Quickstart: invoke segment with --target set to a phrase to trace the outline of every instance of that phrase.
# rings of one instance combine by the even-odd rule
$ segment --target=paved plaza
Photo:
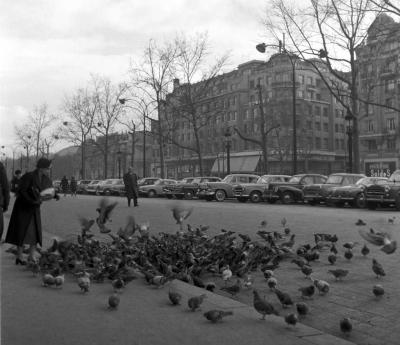
[[[238,343],[261,344],[268,340],[275,344],[389,344],[398,344],[400,330],[394,327],[400,315],[400,309],[395,301],[399,300],[400,273],[398,252],[388,255],[369,244],[371,252],[366,258],[359,253],[364,242],[358,232],[359,228],[390,232],[397,239],[400,221],[396,212],[389,210],[379,210],[375,211],[302,206],[239,204],[235,202],[214,203],[191,201],[195,211],[187,222],[194,225],[210,225],[209,236],[216,235],[222,228],[249,235],[254,240],[262,240],[256,234],[261,219],[267,220],[269,230],[282,229],[281,220],[285,216],[292,231],[296,236],[295,248],[302,244],[312,242],[314,233],[338,234],[339,239],[337,245],[339,251],[337,263],[332,267],[327,260],[328,250],[321,251],[319,261],[311,263],[314,278],[325,280],[330,283],[330,291],[325,297],[315,294],[312,300],[305,300],[310,307],[310,314],[302,318],[295,328],[289,328],[280,317],[268,317],[266,322],[259,321],[260,316],[252,306],[252,290],[244,288],[234,299],[219,289],[223,284],[219,276],[208,276],[203,279],[214,280],[218,287],[214,294],[206,291],[207,297],[201,312],[188,313],[186,304],[187,298],[205,291],[179,281],[172,281],[172,286],[184,295],[182,306],[170,307],[167,296],[169,286],[159,289],[147,286],[141,278],[129,283],[122,294],[120,308],[115,311],[107,311],[107,298],[112,291],[109,283],[93,284],[91,291],[85,295],[81,294],[73,277],[69,275],[63,289],[42,288],[40,277],[35,277],[23,267],[14,265],[13,256],[5,251],[10,245],[2,244],[2,344],[34,344],[48,338],[50,343],[103,344],[112,342],[141,344],[182,343],[208,344],[217,343]],[[42,213],[45,232],[45,247],[50,244],[54,236],[71,239],[79,233],[77,215],[96,216],[94,210],[99,199],[95,197],[79,196],[75,200],[69,197],[43,205]],[[138,223],[150,220],[150,232],[174,232],[178,229],[171,216],[171,206],[174,201],[161,199],[141,199],[139,208],[129,208],[125,206],[125,199],[115,199],[119,201],[112,218],[111,228],[116,229],[123,225],[128,214],[134,214]],[[298,287],[306,286],[311,283],[290,260],[283,260],[275,273],[279,288],[290,294],[294,302],[302,301]],[[260,271],[250,273],[254,279],[253,285],[283,316],[295,311],[294,306],[283,310],[274,293],[267,287],[265,279]],[[210,309],[233,310],[234,315],[215,325],[206,321],[201,313]],[[340,332],[339,319],[349,317],[353,324],[353,332],[347,337]],[[344,250],[342,244],[350,241],[359,241],[354,250],[354,257],[349,261],[343,257]],[[387,276],[377,279],[371,269],[373,256],[382,264]],[[327,271],[333,268],[349,269],[349,275],[338,283]],[[378,300],[372,293],[372,287],[378,283],[384,287],[385,295]],[[360,217],[367,224],[362,227],[354,225]],[[95,229],[96,236],[105,240],[109,237],[101,234]]]

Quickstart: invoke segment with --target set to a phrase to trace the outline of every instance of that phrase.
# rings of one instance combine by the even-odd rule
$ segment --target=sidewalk
[[[281,317],[267,317],[265,321],[260,321],[260,316],[253,308],[233,300],[175,280],[170,284],[183,295],[181,306],[171,306],[168,297],[168,285],[160,289],[150,287],[141,279],[131,281],[120,295],[121,302],[117,311],[108,310],[108,298],[112,292],[111,283],[93,284],[88,294],[81,293],[73,277],[67,274],[63,289],[41,287],[41,276],[35,277],[25,268],[14,264],[14,256],[4,251],[10,246],[4,243],[1,248],[1,344],[6,345],[80,344],[89,345],[129,344],[140,345],[175,344],[217,344],[221,345],[244,344],[262,344],[287,345],[291,344],[302,345],[318,344],[323,345],[348,345],[352,343],[298,323],[295,328],[289,328]],[[203,317],[203,313],[211,309],[232,310],[235,315],[226,317],[221,323],[212,324]],[[187,305],[188,298],[204,293],[208,294],[201,311],[193,312],[189,311]],[[51,243],[51,234],[44,233],[44,248]]]

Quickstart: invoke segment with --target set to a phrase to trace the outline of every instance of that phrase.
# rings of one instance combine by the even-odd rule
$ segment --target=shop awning
[[[236,157],[234,156],[230,158],[230,171],[233,173],[248,172],[250,173],[255,171],[259,162],[260,156],[242,156]],[[212,173],[217,173],[221,172],[226,171],[227,167],[227,161],[226,157],[220,157],[216,159],[211,170]]]

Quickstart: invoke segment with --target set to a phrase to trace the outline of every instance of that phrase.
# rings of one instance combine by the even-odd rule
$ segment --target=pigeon
[[[215,290],[216,286],[217,285],[213,282],[208,282],[206,283],[205,284],[205,289],[208,291],[213,292]]]
[[[63,275],[59,275],[54,278],[55,282],[55,286],[61,288],[65,281],[65,278],[64,273]]]
[[[80,216],[79,219],[81,225],[82,231],[82,233],[84,233],[88,232],[95,222],[92,218],[92,220],[88,220],[87,218]]]
[[[344,277],[349,273],[349,271],[344,269],[336,269],[334,270],[329,270],[328,272],[334,275],[334,276],[336,280],[340,280]]]
[[[273,277],[274,273],[273,270],[267,270],[263,271],[264,278],[267,280],[272,277]]]
[[[277,286],[277,279],[273,277],[272,277],[268,279],[267,282],[268,287],[272,290]]]
[[[172,209],[172,214],[174,219],[176,220],[176,224],[179,224],[181,227],[181,231],[183,230],[182,225],[184,220],[188,218],[190,216],[193,211],[193,207],[186,208],[184,207],[180,204],[178,205],[177,203]]]
[[[285,308],[293,305],[294,304],[289,294],[285,292],[280,291],[279,289],[275,288],[274,291],[280,302],[283,308]]]
[[[361,237],[370,243],[377,246],[382,246],[380,250],[384,252],[387,254],[392,254],[397,248],[397,243],[396,241],[391,239],[391,237],[388,233],[376,232],[371,228],[369,232],[366,231],[361,229],[359,231]]]
[[[114,280],[111,283],[115,293],[119,292],[125,287],[125,283],[123,279],[122,278],[118,278]]]
[[[332,244],[331,249],[330,247],[330,252],[336,255],[338,254],[338,251],[335,245],[336,244]]]
[[[383,286],[379,284],[373,286],[373,290],[372,290],[374,295],[378,298],[378,297],[382,297],[383,296],[385,292]]]
[[[346,318],[348,317],[341,319],[339,324],[340,326],[340,330],[347,336],[349,335],[352,330],[352,324],[350,318]]]
[[[356,223],[354,223],[358,226],[363,226],[367,224],[361,219],[358,219]]]
[[[364,257],[368,255],[370,251],[370,250],[365,243],[361,250],[361,253]]]
[[[307,298],[311,299],[315,292],[315,286],[313,285],[309,285],[311,286],[304,287],[300,287],[298,290],[301,292],[302,298]]]
[[[346,259],[350,261],[353,257],[354,256],[352,251],[349,249],[345,251],[344,256]]]
[[[182,298],[182,295],[180,293],[173,291],[170,290],[168,294],[169,300],[171,301],[172,305],[179,305]]]
[[[354,248],[354,247],[360,243],[357,242],[347,242],[343,244],[343,247],[350,250]]]
[[[297,303],[296,304],[296,309],[298,314],[302,316],[308,315],[309,309],[308,305],[304,302],[299,302]]]
[[[224,291],[228,292],[232,297],[235,297],[241,290],[241,283],[240,279],[237,279],[237,283],[231,286],[227,286],[221,287],[221,290]]]
[[[301,269],[302,273],[306,276],[307,279],[310,276],[313,271],[311,266],[307,265],[304,265]]]
[[[51,286],[55,285],[55,277],[52,275],[48,273],[47,273],[43,275],[42,280],[42,285],[45,287]]]
[[[290,326],[290,325],[295,326],[297,324],[298,320],[298,316],[294,313],[291,313],[287,315],[284,318],[285,322]]]
[[[105,225],[107,221],[111,221],[110,217],[111,213],[118,203],[119,202],[109,203],[108,204],[108,200],[106,198],[102,198],[100,201],[99,206],[96,210],[99,214],[97,218],[96,217],[96,222],[100,229],[101,230],[105,229]]]
[[[232,276],[232,271],[230,269],[229,265],[226,265],[224,269],[222,271],[222,279],[225,283],[226,285],[226,283]]]
[[[375,259],[373,259],[372,262],[372,269],[374,273],[375,273],[377,278],[379,278],[386,275],[384,270],[381,264]]]
[[[328,260],[331,265],[334,265],[337,259],[337,256],[335,254],[331,254],[328,256]]]
[[[89,292],[90,284],[90,277],[89,273],[85,272],[83,272],[83,275],[79,276],[77,281],[80,288],[84,293]]]
[[[303,258],[299,257],[299,258],[292,259],[291,262],[296,264],[299,268],[301,268],[305,265],[307,264],[305,260]]]
[[[219,321],[222,321],[222,318],[230,315],[234,315],[232,311],[225,311],[213,309],[208,311],[203,314],[205,318],[213,323],[215,323]]]
[[[200,306],[203,302],[204,298],[208,297],[204,294],[198,296],[192,297],[188,300],[188,306],[191,311],[196,311],[196,309],[200,308]]]
[[[274,309],[273,305],[268,302],[264,299],[261,299],[261,298],[257,290],[253,290],[253,305],[256,311],[262,315],[262,320],[265,320],[265,316],[267,315],[276,314],[274,315],[279,315],[279,313]]]
[[[324,295],[329,292],[330,288],[330,285],[326,281],[317,279],[313,279],[311,278],[315,287],[318,289],[320,295]]]
[[[119,305],[120,301],[120,297],[116,294],[115,293],[111,295],[108,300],[109,308],[110,309],[117,309]]]

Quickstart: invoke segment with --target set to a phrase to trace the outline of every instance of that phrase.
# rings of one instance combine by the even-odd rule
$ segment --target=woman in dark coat
[[[138,205],[138,179],[137,175],[133,172],[133,168],[129,167],[128,171],[123,177],[123,181],[125,186],[126,194],[128,202],[128,207],[130,207],[131,201],[132,198],[134,202],[134,206],[137,207]]]
[[[49,176],[51,161],[45,158],[40,158],[37,163],[37,167],[34,171],[24,174],[20,181],[17,195],[12,212],[5,241],[6,242],[17,246],[17,251],[16,264],[24,265],[27,262],[23,260],[23,245],[27,243],[30,247],[29,252],[29,259],[33,260],[37,244],[42,245],[42,232],[40,206],[43,199],[40,193],[45,189],[52,187],[52,182]],[[59,199],[58,195],[55,193],[54,198]]]

